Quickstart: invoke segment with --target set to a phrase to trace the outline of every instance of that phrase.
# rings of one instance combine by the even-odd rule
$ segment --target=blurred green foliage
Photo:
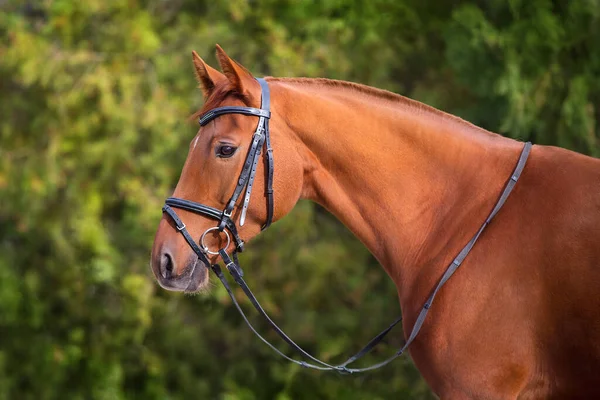
[[[461,116],[492,131],[545,144],[553,144],[600,156],[598,119],[600,115],[600,13],[599,1],[501,0],[479,1],[365,0],[290,1],[122,0],[1,0],[0,13],[0,399],[338,399],[429,398],[433,397],[407,357],[373,374],[346,377],[307,371],[279,360],[248,331],[221,288],[194,297],[159,290],[149,271],[149,254],[162,203],[174,186],[196,127],[185,120],[202,102],[192,71],[190,50],[195,50],[214,65],[215,42],[257,75],[320,76],[355,81],[396,91]],[[395,289],[383,271],[357,240],[321,208],[302,201],[293,212],[253,242],[241,260],[266,309],[304,346],[327,359],[340,360],[361,345],[399,313]],[[377,359],[389,354],[402,340],[399,333],[373,355]]]

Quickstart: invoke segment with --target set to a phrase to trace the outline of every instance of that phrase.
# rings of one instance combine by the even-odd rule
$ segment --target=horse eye
[[[217,157],[227,158],[232,156],[235,152],[237,149],[236,147],[228,145],[222,145],[217,148],[216,153]]]

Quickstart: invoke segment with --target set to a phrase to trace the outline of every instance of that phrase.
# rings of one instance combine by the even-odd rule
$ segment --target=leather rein
[[[403,318],[398,318],[370,341],[357,353],[341,364],[333,365],[315,358],[290,339],[267,314],[243,279],[243,272],[239,264],[237,253],[243,251],[244,243],[238,234],[235,222],[231,218],[234,209],[245,188],[245,193],[239,222],[240,226],[244,224],[255,177],[257,164],[264,147],[267,172],[265,194],[267,201],[267,219],[261,230],[265,229],[272,223],[273,213],[273,179],[274,165],[269,133],[270,105],[270,92],[267,82],[261,78],[257,78],[261,88],[261,108],[230,106],[215,108],[202,115],[198,120],[201,126],[224,114],[240,114],[259,117],[258,124],[234,191],[224,210],[218,209],[188,200],[171,197],[167,199],[162,211],[170,216],[179,231],[204,265],[209,266],[221,282],[247,325],[262,341],[282,357],[303,367],[321,370],[333,370],[343,374],[368,371],[384,366],[403,354],[416,337],[422,327],[428,312],[438,292],[458,268],[467,256],[486,227],[502,207],[516,184],[524,168],[532,146],[529,142],[525,143],[517,164],[500,197],[489,215],[476,233],[447,268],[439,281],[423,305],[410,334],[404,345],[388,358],[376,364],[362,368],[351,368],[347,366],[369,353]],[[237,301],[229,284],[219,265],[210,263],[206,254],[219,255],[222,259],[227,270],[246,295],[254,307],[266,320],[279,336],[297,352],[311,362],[294,359],[283,353],[257,332],[250,322]],[[206,230],[197,244],[173,208],[181,209],[199,214],[218,221],[218,225]],[[228,243],[217,251],[210,251],[204,241],[206,235],[212,231],[224,232]],[[230,233],[234,240],[235,246],[231,258],[226,251],[231,241]],[[192,283],[195,271],[195,266],[190,275],[190,284]]]

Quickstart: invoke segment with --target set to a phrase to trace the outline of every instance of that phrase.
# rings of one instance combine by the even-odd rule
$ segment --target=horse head
[[[211,211],[198,213],[183,209],[177,209],[179,222],[165,213],[159,225],[152,250],[151,263],[153,272],[162,287],[170,290],[194,292],[206,286],[208,279],[209,264],[217,261],[219,248],[228,251],[241,250],[242,244],[257,235],[266,221],[276,220],[291,210],[299,198],[302,190],[303,172],[302,161],[283,118],[275,118],[270,125],[272,132],[271,137],[277,148],[274,158],[277,165],[276,173],[272,181],[274,206],[267,203],[269,187],[267,162],[270,150],[253,144],[258,132],[257,123],[263,123],[257,115],[237,113],[241,108],[250,108],[260,112],[261,102],[261,86],[248,70],[230,58],[218,45],[217,56],[222,72],[217,71],[207,64],[193,51],[193,59],[196,75],[205,99],[204,107],[196,116],[202,116],[200,128],[190,144],[188,155],[173,195],[175,200],[192,202]],[[234,107],[236,111],[210,116],[209,112],[223,107]],[[252,169],[252,179],[241,184],[242,177],[248,167]],[[199,244],[205,257],[193,248],[190,239]],[[253,149],[259,151],[253,166],[251,158]],[[283,111],[274,106],[273,115],[280,115]],[[189,240],[179,233],[184,229],[189,233]],[[223,210],[226,215],[227,225],[218,210]],[[237,198],[231,194],[238,192]]]

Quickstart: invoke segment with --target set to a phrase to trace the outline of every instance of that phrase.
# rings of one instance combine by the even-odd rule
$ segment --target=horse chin
[[[185,293],[191,294],[196,293],[204,289],[208,284],[208,267],[202,262],[198,258],[192,268],[192,272],[187,286],[184,290]]]

